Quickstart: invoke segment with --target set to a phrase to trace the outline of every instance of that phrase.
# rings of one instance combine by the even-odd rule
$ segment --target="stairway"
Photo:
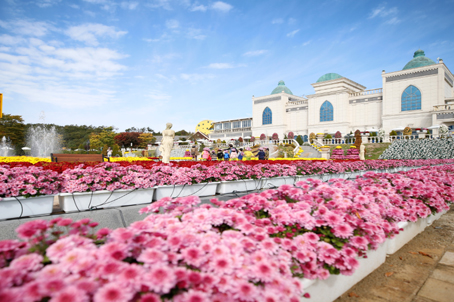
[[[302,145],[304,146],[299,147],[303,149],[303,152],[298,156],[301,158],[321,158],[321,152],[316,149],[312,146],[308,145]]]

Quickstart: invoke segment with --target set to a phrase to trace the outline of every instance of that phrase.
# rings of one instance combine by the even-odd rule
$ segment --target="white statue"
[[[170,129],[172,128],[172,123],[167,123],[166,126],[166,130],[163,131],[163,137],[161,142],[160,149],[159,149],[162,154],[162,162],[165,163],[169,163],[170,161],[170,154],[174,143],[175,131]]]
[[[360,155],[359,153],[360,160],[365,160],[365,146],[366,145],[362,144],[360,146]]]
[[[447,126],[443,124],[439,127],[439,133],[441,137],[446,137],[448,134],[449,130]]]
[[[384,138],[385,134],[385,130],[382,128],[380,128],[378,132],[378,137],[383,138]]]

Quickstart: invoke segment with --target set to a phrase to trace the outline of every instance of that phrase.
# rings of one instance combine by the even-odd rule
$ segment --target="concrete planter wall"
[[[105,190],[92,192],[72,193],[59,193],[59,201],[61,209],[66,212],[73,212],[86,211],[91,209],[116,207],[152,203],[155,188],[151,188],[147,189],[109,191]]]
[[[301,302],[313,301],[322,302],[329,302],[333,301],[347,291],[353,286],[364,278],[386,261],[387,241],[386,241],[376,250],[371,250],[367,252],[368,258],[359,258],[358,260],[360,264],[358,269],[351,276],[341,275],[332,275],[325,280],[317,280],[301,279],[301,284],[304,291],[310,294],[311,299],[301,298]]]
[[[171,197],[173,198],[191,196],[208,196],[215,195],[219,182],[212,182],[210,183],[203,183],[187,185],[177,185],[159,186],[155,187],[156,191],[154,198],[154,200],[158,200],[165,197]]]
[[[244,192],[262,189],[263,185],[266,180],[260,179],[250,179],[248,180],[225,181],[221,181],[218,186],[216,193],[222,194],[226,194],[234,192]]]
[[[40,196],[27,198],[21,197],[15,197],[3,198],[0,202],[0,220],[3,220],[13,218],[18,218],[26,216],[51,215],[49,214],[52,212],[53,206],[54,195],[46,195],[44,196]]]

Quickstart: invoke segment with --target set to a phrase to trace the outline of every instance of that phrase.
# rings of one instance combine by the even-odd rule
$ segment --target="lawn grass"
[[[364,144],[366,148],[365,158],[368,159],[378,159],[381,154],[388,148],[391,143],[366,143],[368,144]],[[337,146],[340,146],[341,146],[344,151],[344,152],[350,148],[351,144],[341,144]],[[331,146],[331,153],[335,148],[336,146]]]

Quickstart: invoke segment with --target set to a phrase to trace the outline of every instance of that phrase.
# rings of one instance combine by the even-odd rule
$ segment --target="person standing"
[[[259,160],[265,160],[265,157],[266,155],[263,149],[264,148],[259,148],[258,156]]]
[[[218,160],[222,160],[224,157],[224,155],[222,149],[218,149],[217,154],[217,156]]]
[[[107,157],[112,157],[112,151],[111,147],[108,147],[107,152]]]
[[[265,160],[268,160],[269,158],[269,148],[265,148]]]
[[[224,152],[224,161],[229,161],[230,155],[229,156],[229,152],[230,151],[226,150]]]
[[[241,162],[242,161],[244,156],[243,150],[241,147],[239,150],[238,158]]]
[[[194,161],[198,160],[197,159],[198,154],[199,156],[199,152],[196,146],[194,144],[191,149],[191,156]]]
[[[210,156],[210,149],[206,147],[205,147],[202,154],[202,158],[205,160],[209,160]]]

